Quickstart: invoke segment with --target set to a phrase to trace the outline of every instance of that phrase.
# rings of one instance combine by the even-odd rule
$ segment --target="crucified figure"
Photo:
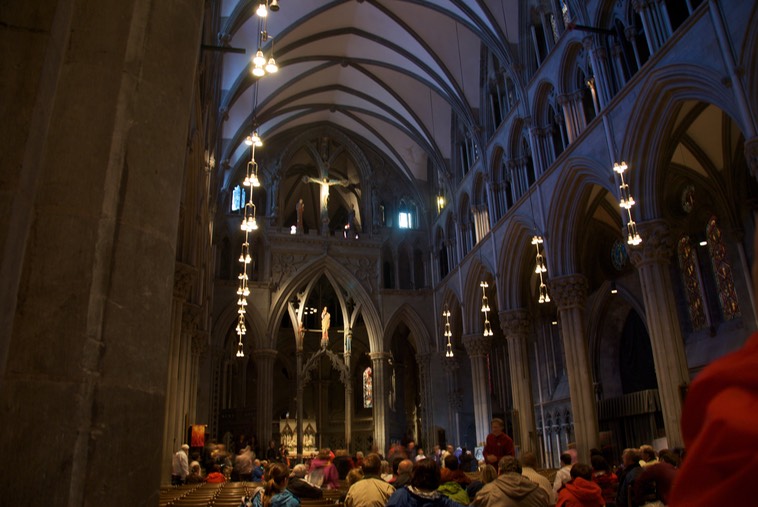
[[[315,178],[307,176],[303,176],[302,181],[305,183],[315,183],[320,185],[321,218],[322,226],[322,232],[326,230],[329,222],[328,212],[329,186],[338,185],[345,187],[349,185],[349,181],[346,179],[330,179],[327,177],[319,178]]]

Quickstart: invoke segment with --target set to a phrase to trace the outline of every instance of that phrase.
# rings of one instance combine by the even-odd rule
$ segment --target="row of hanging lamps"
[[[445,320],[444,335],[447,341],[446,346],[446,350],[445,357],[454,357],[451,340],[452,336],[452,333],[449,321],[451,314],[446,303],[442,314]]]
[[[268,11],[276,12],[280,9],[277,1],[273,0],[269,2],[260,2],[256,11],[256,13],[260,19],[259,24],[261,27],[257,50],[255,55],[252,59],[253,68],[252,74],[257,77],[261,77],[267,74],[272,74],[278,72],[278,66],[274,57],[274,48],[273,37],[270,36],[267,29],[268,17]],[[272,39],[271,50],[271,55],[267,60],[262,50],[265,43],[270,38]]]
[[[538,274],[540,282],[539,289],[539,297],[538,302],[541,304],[550,302],[550,298],[548,293],[547,286],[544,281],[543,274],[546,276],[547,270],[544,257],[539,246],[544,242],[543,236],[535,235],[532,239],[531,243],[536,247],[536,260],[535,273]]]
[[[491,310],[488,301],[486,294],[486,290],[488,287],[488,283],[485,281],[480,282],[480,286],[482,289],[482,301],[481,312],[484,313],[484,322],[483,337],[492,336],[493,334],[490,323],[488,319],[488,315]]]
[[[238,276],[239,284],[237,291],[238,321],[236,328],[238,339],[236,357],[244,357],[244,336],[246,332],[245,317],[248,304],[247,298],[250,294],[248,282],[250,269],[253,260],[250,247],[251,233],[259,229],[256,218],[256,207],[253,197],[254,189],[261,186],[258,171],[258,165],[255,159],[255,148],[263,145],[257,130],[245,139],[245,144],[251,147],[251,158],[246,167],[246,173],[242,184],[249,189],[248,193],[249,197],[248,201],[245,205],[242,221],[240,227],[244,234],[244,239],[240,256],[241,271]]]
[[[621,183],[619,187],[619,206],[626,210],[628,219],[627,224],[627,244],[634,246],[640,245],[642,241],[632,216],[631,209],[636,203],[631,195],[628,183],[625,182],[624,174],[628,169],[628,165],[623,161],[620,163],[614,163],[613,169],[620,177]]]

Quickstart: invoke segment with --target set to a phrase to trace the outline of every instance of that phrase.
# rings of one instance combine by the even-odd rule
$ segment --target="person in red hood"
[[[572,479],[560,490],[556,507],[603,507],[605,504],[600,486],[592,481],[592,469],[588,464],[578,463],[573,465],[570,472]]]
[[[713,363],[700,373],[689,389],[682,414],[682,431],[687,453],[674,482],[669,499],[669,507],[701,507],[719,505],[729,506],[756,505],[755,471],[758,467],[758,366],[758,333],[754,333],[741,349]],[[754,266],[753,280],[758,282],[758,275]]]

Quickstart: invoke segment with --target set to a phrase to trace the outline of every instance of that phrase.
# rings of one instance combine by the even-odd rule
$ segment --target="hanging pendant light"
[[[534,235],[531,242],[536,247],[536,258],[535,273],[539,275],[539,279],[540,283],[539,288],[538,302],[541,304],[550,302],[550,298],[548,293],[547,286],[544,282],[543,276],[547,271],[545,260],[540,250],[540,246],[544,241],[542,237],[538,235]]]
[[[447,341],[446,346],[446,352],[445,357],[449,358],[454,357],[451,340],[452,334],[449,321],[449,318],[451,314],[446,303],[442,314],[445,320],[444,335]]]

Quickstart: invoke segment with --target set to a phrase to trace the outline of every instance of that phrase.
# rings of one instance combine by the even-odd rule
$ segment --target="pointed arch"
[[[640,196],[644,195],[645,199],[640,199],[639,222],[660,216],[663,204],[662,190],[659,181],[666,172],[658,169],[671,131],[674,127],[679,107],[684,101],[691,100],[702,101],[716,106],[729,115],[743,133],[750,131],[742,122],[742,116],[734,99],[734,93],[720,93],[724,88],[720,75],[705,67],[686,64],[666,66],[651,73],[639,92],[637,101],[631,109],[632,113],[623,136],[624,141],[620,149],[619,158],[630,164],[630,186]],[[659,120],[651,124],[649,118],[658,118]]]
[[[383,339],[384,350],[390,350],[390,342],[395,331],[398,325],[402,323],[406,325],[411,332],[410,336],[413,338],[413,347],[417,354],[423,355],[430,353],[430,345],[432,342],[428,329],[422,324],[423,320],[416,310],[407,304],[402,304],[392,315],[385,326],[385,331]]]
[[[498,290],[499,299],[498,304],[501,310],[524,308],[530,307],[527,301],[528,293],[528,284],[531,279],[535,251],[531,244],[531,239],[536,232],[532,218],[525,215],[518,214],[511,217],[505,229],[503,238],[508,238],[503,242],[509,246],[501,250],[498,262],[499,269]]]
[[[303,280],[309,280],[324,275],[333,287],[342,307],[343,315],[349,315],[344,295],[349,294],[355,304],[354,314],[360,311],[367,330],[370,352],[382,351],[382,331],[381,320],[373,300],[356,276],[337,260],[329,256],[322,256],[306,264],[289,278],[272,298],[275,302],[271,308],[271,313],[268,323],[268,336],[276,336],[278,326],[288,307],[290,300],[297,295],[303,284]],[[272,349],[274,344],[268,344]]]
[[[584,158],[575,158],[567,161],[567,167],[563,170],[555,187],[555,194],[551,202],[547,217],[547,229],[545,233],[545,249],[548,265],[548,272],[550,277],[574,274],[579,266],[576,256],[576,246],[580,227],[583,222],[580,217],[591,186],[595,185],[604,189],[615,196],[615,189],[612,185],[610,170],[602,167],[597,161]],[[562,255],[551,255],[551,252],[560,252]]]

